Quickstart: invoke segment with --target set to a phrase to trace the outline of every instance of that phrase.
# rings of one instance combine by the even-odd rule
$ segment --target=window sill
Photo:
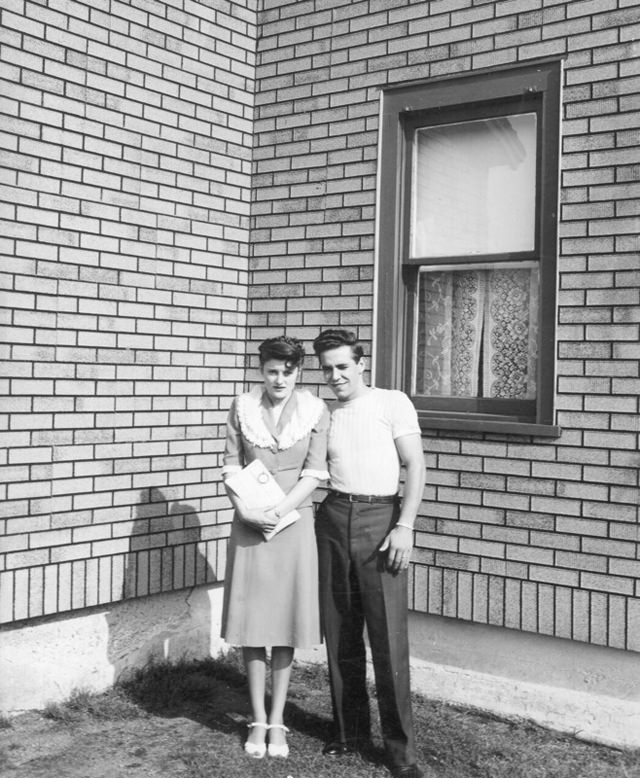
[[[561,427],[554,425],[523,421],[517,419],[499,418],[474,414],[461,414],[449,415],[418,410],[418,416],[421,429],[425,431],[432,429],[460,430],[465,432],[498,433],[541,437],[558,438],[561,434]]]

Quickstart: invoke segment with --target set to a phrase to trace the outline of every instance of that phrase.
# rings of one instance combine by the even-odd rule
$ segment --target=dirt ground
[[[310,682],[300,668],[291,686],[288,714],[292,730],[289,736],[292,754],[289,760],[253,760],[243,754],[242,744],[246,737],[249,708],[244,676],[233,669],[222,677],[199,671],[157,677],[152,697],[144,687],[135,687],[132,693],[119,696],[117,692],[80,699],[77,705],[66,703],[48,711],[49,717],[41,712],[29,712],[3,721],[4,727],[0,729],[0,777],[12,778],[246,778],[298,778],[320,778],[336,774],[322,764],[321,748],[330,720],[330,702],[326,681],[322,680],[320,689],[311,688],[317,679]],[[385,775],[386,769],[359,764],[353,774],[355,778]]]
[[[182,761],[181,753],[196,748],[207,749],[213,734],[205,726],[184,717],[169,720],[144,718],[125,721],[86,721],[72,725],[49,721],[36,714],[26,714],[15,720],[13,726],[0,732],[0,775],[10,778],[107,778],[118,776],[137,778],[173,777],[189,774],[188,766]]]
[[[0,777],[5,778],[389,778],[379,753],[349,756],[337,761],[322,756],[321,749],[331,730],[331,703],[325,668],[299,666],[295,668],[285,718],[291,729],[288,739],[292,751],[288,760],[251,759],[242,752],[249,712],[246,681],[241,668],[213,663],[174,668],[160,666],[145,673],[142,681],[98,695],[82,694],[50,709],[0,720]],[[640,778],[640,752],[625,752],[579,741],[523,722],[512,722],[416,698],[414,710],[420,764],[428,778]]]
[[[210,703],[202,700],[190,710],[188,706],[165,714],[141,711],[139,716],[127,718],[98,718],[84,713],[71,721],[45,718],[40,712],[29,712],[10,719],[11,726],[0,730],[0,777],[5,778],[141,778],[198,778],[205,775],[205,766],[216,742],[231,740],[231,747],[240,749],[244,732],[245,694],[240,690],[224,684],[223,694],[216,694]],[[222,778],[214,772],[208,772],[209,778]]]

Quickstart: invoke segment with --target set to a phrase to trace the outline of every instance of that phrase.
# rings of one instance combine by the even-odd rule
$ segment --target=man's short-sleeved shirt
[[[398,491],[400,471],[400,462],[395,443],[396,438],[411,434],[421,434],[416,411],[407,395],[401,391],[372,388],[368,392],[355,399],[343,403],[337,402],[331,405],[331,421],[328,443],[328,459],[331,488],[343,492],[372,495],[391,495]]]

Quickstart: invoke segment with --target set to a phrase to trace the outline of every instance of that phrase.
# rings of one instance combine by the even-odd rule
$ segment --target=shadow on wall
[[[206,544],[201,541],[201,521],[190,505],[178,502],[171,503],[159,488],[141,490],[131,534],[130,549],[121,572],[123,601],[107,615],[108,637],[108,660],[114,668],[114,680],[127,670],[143,666],[152,661],[174,661],[184,658],[202,658],[210,655],[212,622],[210,601],[207,590],[202,584],[215,583],[218,579],[206,556]],[[165,592],[163,597],[153,596]]]

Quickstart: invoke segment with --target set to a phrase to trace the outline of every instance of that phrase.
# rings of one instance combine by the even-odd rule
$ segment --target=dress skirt
[[[222,637],[229,643],[236,646],[265,647],[279,646],[310,647],[321,643],[318,595],[318,567],[314,528],[313,509],[309,506],[299,507],[300,519],[277,534],[267,543],[260,532],[249,527],[236,517],[233,522],[228,552],[222,622]]]

